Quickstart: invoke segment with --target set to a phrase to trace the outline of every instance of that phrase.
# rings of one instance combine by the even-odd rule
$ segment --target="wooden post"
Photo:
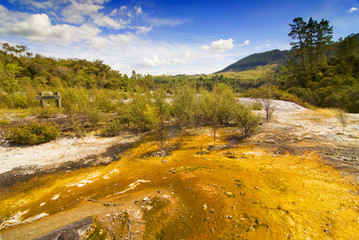
[[[44,100],[42,99],[42,95],[44,94],[40,93],[39,92],[39,97],[38,97],[40,101],[40,106],[43,107],[44,107]]]
[[[57,96],[59,97],[55,99],[56,105],[56,106],[61,108],[62,106],[61,101],[61,97],[60,92],[55,92],[55,96]]]

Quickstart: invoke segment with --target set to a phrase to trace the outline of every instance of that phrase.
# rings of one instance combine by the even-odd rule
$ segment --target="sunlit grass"
[[[240,79],[253,80],[257,80],[264,77],[264,76],[267,71],[272,69],[276,67],[278,65],[276,64],[270,64],[272,65],[260,66],[250,70],[238,72],[226,72],[212,75],[223,75],[224,77]]]

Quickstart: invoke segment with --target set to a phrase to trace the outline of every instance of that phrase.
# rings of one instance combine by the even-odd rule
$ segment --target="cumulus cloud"
[[[271,46],[271,44],[270,40],[267,40],[265,46]]]
[[[96,4],[95,4],[91,1],[83,3],[79,3],[75,1],[71,1],[71,4],[63,9],[62,14],[66,22],[76,24],[80,24],[84,23],[85,19],[85,17],[91,14],[98,13],[98,11],[104,8],[104,6]],[[103,1],[96,1],[96,3],[101,2],[103,3]]]
[[[11,3],[15,5],[15,4],[19,4],[24,5],[37,9],[48,9],[53,7],[55,2],[50,0],[46,1],[28,0],[7,0]]]
[[[233,39],[229,38],[231,39],[225,40],[221,39],[217,41],[213,41],[211,44],[212,45],[204,45],[203,44],[202,49],[206,51],[218,52],[222,52],[233,48]]]
[[[3,24],[2,28],[0,28],[0,33],[6,35],[19,36],[24,37],[32,41],[37,42],[43,43],[54,42],[62,44],[69,44],[72,42],[77,42],[88,39],[97,35],[101,30],[97,28],[90,25],[83,25],[79,27],[69,25],[65,24],[53,26],[47,14],[32,14],[34,15],[29,15],[27,19],[14,23],[9,23]]]
[[[347,11],[350,13],[352,13],[359,10],[358,8],[354,7],[353,7]]]
[[[27,45],[32,52],[62,58],[84,58],[90,60],[101,58],[105,63],[122,72],[130,73],[133,68],[137,71],[157,74],[164,73],[163,69],[169,73],[195,73],[205,68],[212,69],[204,72],[208,72],[218,70],[218,61],[227,64],[225,54],[212,54],[212,52],[219,52],[233,48],[233,39],[215,41],[208,46],[208,52],[201,50],[201,45],[194,43],[189,44],[163,41],[156,41],[142,35],[147,33],[157,26],[177,26],[183,24],[187,20],[152,18],[149,14],[143,13],[143,9],[139,6],[135,8],[126,6],[116,9],[108,9],[104,11],[104,4],[108,0],[39,0],[32,3],[52,3],[54,8],[45,9],[48,5],[37,6],[38,9],[44,7],[39,14],[32,14],[24,12],[18,12],[9,10],[0,4],[0,36],[10,36],[11,41]],[[106,32],[103,28],[110,28],[117,31]],[[18,2],[32,2],[29,0],[11,0]],[[57,24],[63,20],[66,24]],[[130,13],[131,17],[126,16]],[[144,20],[146,24],[141,21]]]

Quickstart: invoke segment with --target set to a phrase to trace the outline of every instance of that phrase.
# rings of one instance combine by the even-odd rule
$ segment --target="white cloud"
[[[68,6],[63,9],[62,14],[66,22],[71,23],[77,24],[81,24],[85,22],[85,17],[91,14],[98,13],[98,11],[104,8],[104,6],[99,5],[95,4],[94,5],[92,1],[90,1],[83,3],[79,3],[73,0],[71,0],[71,5]],[[101,1],[96,1],[96,3],[98,2],[103,3],[104,1],[99,0]]]
[[[208,45],[204,45],[203,44],[202,49],[206,51],[218,52],[222,52],[233,48],[233,39],[229,38],[231,39],[225,40],[221,39],[217,41],[213,41],[210,46]]]
[[[135,6],[134,8],[136,12],[136,14],[137,16],[141,14],[142,14],[142,8],[139,6]]]
[[[154,67],[168,65],[184,64],[190,60],[190,53],[186,51],[184,54],[179,57],[163,58],[159,58],[156,53],[150,58],[144,58],[136,64],[136,67],[143,68],[150,67]]]
[[[248,40],[246,40],[241,44],[238,46],[245,46],[250,44],[250,41]]]
[[[9,11],[8,9],[1,5],[0,6],[0,27],[8,24],[15,23],[19,21],[22,21],[28,18],[29,14],[25,13]]]
[[[140,67],[154,67],[156,66],[165,64],[167,62],[163,59],[159,59],[157,55],[155,54],[151,57],[153,58],[145,58],[137,64]]]
[[[139,26],[135,28],[137,29],[136,34],[146,34],[152,30],[152,26],[147,27],[143,26]]]
[[[265,46],[271,46],[271,44],[270,40],[267,40]]]
[[[350,13],[352,13],[359,10],[358,8],[354,7],[353,7],[347,11]]]
[[[114,9],[110,14],[110,16],[114,16],[118,13],[118,9]]]
[[[109,9],[108,14],[102,11],[104,0],[53,0],[53,2],[61,2],[61,6],[52,10],[60,15],[56,18],[47,11],[41,14],[33,14],[10,11],[0,4],[0,38],[5,37],[12,42],[27,46],[31,52],[62,58],[84,58],[90,60],[102,59],[105,63],[122,72],[129,73],[134,69],[138,72],[143,73],[157,74],[166,73],[172,74],[181,73],[208,73],[217,71],[235,61],[243,52],[226,51],[233,48],[233,39],[214,41],[207,46],[207,51],[203,51],[200,44],[194,42],[184,43],[152,40],[147,36],[142,36],[154,28],[161,26],[178,26],[187,20],[175,19],[166,19],[152,18],[141,10],[126,7],[122,7],[116,10]],[[76,25],[70,23],[66,24],[55,24],[66,10],[70,13],[81,16],[77,19],[69,17]],[[112,33],[102,32],[103,27],[121,30]],[[132,18],[125,17],[128,13],[132,13]],[[140,18],[135,18],[137,14],[141,14]],[[141,24],[142,19],[147,24]],[[13,0],[17,2],[26,0]],[[65,7],[63,12],[61,7]]]
[[[113,35],[109,35],[108,39],[112,41],[114,41],[112,42],[116,44],[115,45],[119,43],[123,44],[126,43],[130,43],[139,38],[133,34],[129,33],[125,34],[121,34]]]
[[[69,25],[65,24],[53,26],[49,18],[46,14],[34,14],[28,16],[26,20],[13,23],[4,23],[0,29],[0,33],[6,35],[19,36],[24,37],[32,41],[37,42],[45,43],[54,42],[62,44],[69,44],[73,42],[79,42],[83,40],[86,40],[97,35],[101,30],[97,28],[90,25],[83,25],[79,27]]]
[[[50,0],[46,1],[28,0],[9,0],[9,2],[15,5],[17,4],[29,6],[33,8],[40,9],[48,9],[53,7],[55,2]]]
[[[93,23],[98,26],[101,27],[113,28],[117,30],[126,28],[126,26],[128,22],[122,19],[121,19],[118,21],[117,21],[110,17],[105,15],[102,13],[97,13],[99,14],[94,14],[90,16],[93,18]]]

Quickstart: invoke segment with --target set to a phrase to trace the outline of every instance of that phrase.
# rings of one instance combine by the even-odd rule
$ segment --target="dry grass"
[[[320,108],[318,109],[317,109],[313,112],[314,116],[325,118],[330,118],[334,117],[337,113],[338,111],[337,109],[329,108]]]
[[[324,121],[325,120],[333,118],[336,116],[338,110],[337,109],[325,108],[318,108],[311,111],[306,111],[299,114],[303,116],[300,118],[304,118],[309,120],[315,123],[319,123]]]

